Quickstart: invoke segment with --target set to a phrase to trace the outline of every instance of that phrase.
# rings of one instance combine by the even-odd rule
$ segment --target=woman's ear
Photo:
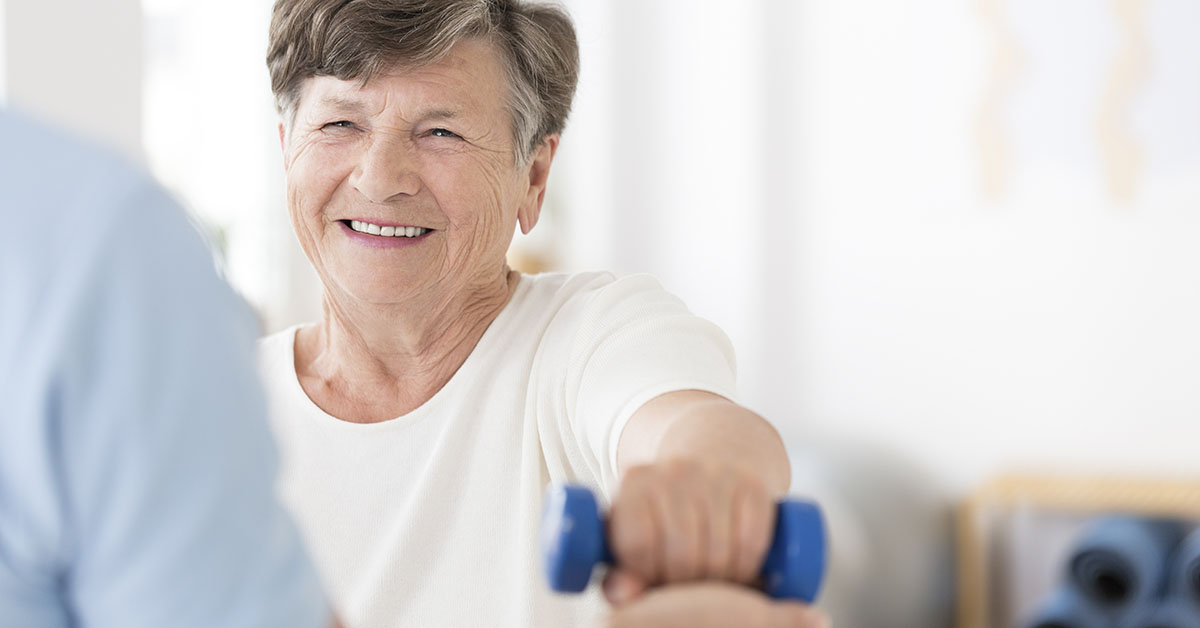
[[[528,234],[537,223],[543,203],[551,165],[556,152],[560,136],[554,133],[544,139],[533,156],[528,167],[529,187],[525,198],[518,211],[518,219],[523,234]]]

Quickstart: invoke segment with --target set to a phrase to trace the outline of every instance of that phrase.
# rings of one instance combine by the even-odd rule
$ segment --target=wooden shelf
[[[989,540],[993,536],[996,518],[1023,509],[1084,515],[1123,513],[1158,517],[1200,520],[1200,479],[1148,479],[1117,477],[1079,477],[1026,474],[999,477],[985,485],[966,500],[959,511],[957,520],[958,628],[1000,628],[989,625],[992,609],[989,597],[992,576],[989,553]]]

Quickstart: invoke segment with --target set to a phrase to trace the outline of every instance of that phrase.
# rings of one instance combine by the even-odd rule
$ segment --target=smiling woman
[[[276,331],[315,316],[320,310],[320,285],[289,229],[286,218],[278,209],[283,206],[282,174],[273,97],[261,65],[247,60],[260,59],[271,14],[271,3],[220,0],[198,3],[175,0],[144,0],[140,3],[145,31],[142,136],[148,165],[204,224],[223,253],[228,278],[256,308],[267,331]],[[543,218],[536,236],[516,239],[510,255],[543,248],[556,231],[556,224]],[[221,47],[210,45],[215,32],[220,32]]]
[[[284,104],[280,134],[284,152],[288,204],[297,236],[326,288],[327,298],[368,300],[373,303],[402,303],[423,315],[452,295],[455,309],[476,302],[501,304],[509,298],[505,255],[513,235],[511,224],[518,222],[527,233],[535,224],[557,137],[547,138],[526,169],[516,167],[505,96],[504,71],[491,43],[469,39],[451,49],[441,61],[411,72],[390,71],[363,83],[329,77],[314,77],[301,85],[294,104]],[[382,229],[399,227],[425,231],[418,239],[384,238]],[[351,220],[376,225],[379,232],[353,230]],[[388,407],[385,416],[401,414]],[[444,381],[429,382],[437,390]]]
[[[732,348],[721,330],[692,314],[653,279],[597,273],[527,275],[510,268],[505,257],[517,226],[527,233],[536,227],[577,78],[578,56],[571,21],[556,7],[509,0],[278,0],[267,59],[277,104],[288,213],[296,236],[324,288],[320,319],[269,336],[261,342],[261,365],[283,454],[282,487],[349,626],[415,625],[566,626],[590,624],[602,610],[597,589],[575,600],[554,596],[540,573],[537,526],[547,481],[572,481],[596,487],[613,500],[611,541],[620,565],[608,598],[622,606],[650,587],[704,578],[751,583],[768,545],[776,496],[788,488],[788,461],[776,431],[763,419],[728,400],[735,395]],[[767,616],[773,606],[764,596],[743,592],[739,600]],[[685,615],[697,613],[685,588],[675,603]]]

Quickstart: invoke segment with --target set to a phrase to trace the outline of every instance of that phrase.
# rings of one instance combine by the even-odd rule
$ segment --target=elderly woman
[[[325,287],[322,319],[263,339],[260,358],[284,459],[281,491],[304,532],[338,611],[349,626],[576,626],[604,610],[598,591],[573,598],[550,594],[540,572],[537,525],[547,482],[570,481],[596,486],[611,502],[609,535],[621,567],[609,573],[603,593],[631,618],[718,606],[764,618],[783,608],[742,587],[713,585],[690,597],[676,595],[694,580],[751,583],[769,542],[774,500],[790,486],[789,461],[776,431],[763,419],[730,401],[735,392],[732,350],[725,336],[645,276],[618,278],[605,273],[523,275],[506,267],[506,252],[518,224],[525,233],[535,227],[576,84],[578,56],[572,24],[557,8],[506,0],[279,0],[274,7],[267,64],[279,110],[289,215],[297,237]],[[787,625],[811,625],[801,611]]]

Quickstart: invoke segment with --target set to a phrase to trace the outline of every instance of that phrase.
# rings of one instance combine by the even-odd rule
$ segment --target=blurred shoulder
[[[177,260],[180,246],[194,253],[204,248],[203,239],[184,211],[142,167],[114,151],[14,113],[0,110],[0,212],[7,228],[0,235],[8,249],[27,265],[47,257],[57,262],[83,264],[107,252],[126,248],[152,253],[141,257],[141,264],[151,264],[157,255]]]
[[[104,212],[86,211],[107,205],[115,212],[126,205],[112,202],[113,198],[156,186],[142,168],[125,157],[99,144],[82,139],[23,115],[0,110],[0,182],[7,202],[3,205],[6,218],[29,216],[28,207],[54,209],[52,214],[30,217],[50,221],[66,219],[95,219],[104,217]]]

